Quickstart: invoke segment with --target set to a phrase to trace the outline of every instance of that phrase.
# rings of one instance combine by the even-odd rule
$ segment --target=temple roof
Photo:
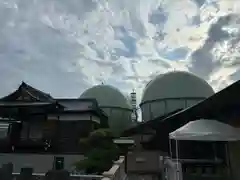
[[[17,90],[10,94],[0,99],[0,101],[14,101],[18,100],[31,101],[38,101],[49,102],[53,102],[55,101],[53,97],[52,97],[48,94],[33,87],[24,82],[22,82],[22,83],[18,88]]]

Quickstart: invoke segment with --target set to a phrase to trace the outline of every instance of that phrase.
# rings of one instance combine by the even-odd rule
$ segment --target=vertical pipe
[[[228,175],[232,180],[232,174],[230,161],[229,152],[228,146],[228,142],[226,142],[225,145],[226,159],[227,167]]]
[[[180,176],[179,167],[179,160],[178,147],[178,142],[176,139],[176,159],[177,165],[176,174],[177,178],[175,179],[180,180],[179,174]]]
[[[169,137],[169,146],[170,154],[170,158],[172,158],[172,150],[171,143],[171,139]]]

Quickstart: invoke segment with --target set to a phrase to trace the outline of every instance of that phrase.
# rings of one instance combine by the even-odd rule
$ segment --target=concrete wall
[[[161,174],[161,173],[163,170],[163,158],[159,152],[155,151],[137,151],[133,152],[129,152],[127,155],[127,163],[126,161],[127,167],[127,173],[136,174],[140,173],[151,174],[151,173],[156,174]]]
[[[180,162],[174,161],[170,158],[165,158],[164,163],[164,165],[166,169],[165,168],[165,172],[164,176],[166,176],[168,180],[174,180],[179,179],[177,180],[182,180],[183,175],[182,174],[182,164]]]
[[[80,99],[76,100],[71,100],[61,99],[57,101],[64,106],[66,106],[64,107],[68,110],[87,110],[92,109],[94,105],[95,105],[93,101],[84,101]]]
[[[28,165],[32,166],[34,168],[34,172],[37,173],[44,173],[51,169],[52,169],[54,160],[54,155],[50,155],[28,154],[14,154],[0,153],[0,167],[4,164],[11,162],[13,163],[14,167],[14,172],[20,172],[21,168]],[[73,169],[72,164],[79,160],[81,160],[85,157],[82,155],[62,155],[60,154],[55,157],[64,157],[64,161],[65,167],[66,170],[70,171]]]
[[[84,113],[86,114],[63,114],[59,116],[59,120],[66,121],[72,121],[87,120],[91,120],[97,122],[101,123],[100,122],[100,118],[96,116],[89,113]]]
[[[75,114],[62,114],[59,116],[59,120],[64,121],[78,121],[85,120],[83,121],[89,120],[96,121],[94,122],[100,123],[100,118],[98,116],[94,115],[91,113],[77,114],[77,113]],[[48,120],[58,120],[58,115],[48,115]]]
[[[125,180],[127,176],[126,172],[125,171],[125,160],[124,156],[120,156],[118,160],[114,162],[112,167],[107,171],[103,172],[102,176],[103,175],[104,177],[100,180]]]

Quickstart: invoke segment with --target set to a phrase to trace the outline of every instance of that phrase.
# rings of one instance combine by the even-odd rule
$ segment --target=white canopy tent
[[[229,125],[215,120],[211,120],[201,119],[199,120],[192,121],[181,127],[173,132],[172,131],[169,135],[170,142],[172,138],[173,139],[176,140],[176,151],[177,165],[178,163],[178,142],[179,140],[198,141],[227,141],[225,142],[234,141],[239,141],[240,139],[240,130]],[[178,180],[181,179],[181,178],[178,172],[176,176]],[[171,150],[171,141],[170,143],[170,152]],[[228,155],[228,152],[225,153]],[[179,170],[176,171],[179,172]]]
[[[181,127],[168,135],[170,139],[180,140],[184,140],[203,141],[236,141],[240,140],[240,130],[231,126],[227,124],[225,124],[215,120],[210,120],[202,119],[200,120],[192,121]]]

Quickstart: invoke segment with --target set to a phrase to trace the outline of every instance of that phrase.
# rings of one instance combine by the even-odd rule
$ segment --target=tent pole
[[[171,160],[172,158],[172,151],[171,142],[171,138],[169,138],[169,144],[170,156]]]
[[[216,143],[215,141],[213,144],[212,142],[212,145],[214,153],[214,158],[216,161],[217,157],[216,144]]]
[[[226,159],[227,163],[227,168],[228,176],[231,177],[232,177],[231,168],[230,164],[230,160],[228,148],[228,142],[225,143]]]
[[[177,180],[180,180],[179,174],[180,176],[179,168],[179,163],[178,165],[179,161],[178,147],[178,142],[176,139],[176,157],[177,167],[177,171],[176,169],[177,175],[176,173],[177,177]]]

